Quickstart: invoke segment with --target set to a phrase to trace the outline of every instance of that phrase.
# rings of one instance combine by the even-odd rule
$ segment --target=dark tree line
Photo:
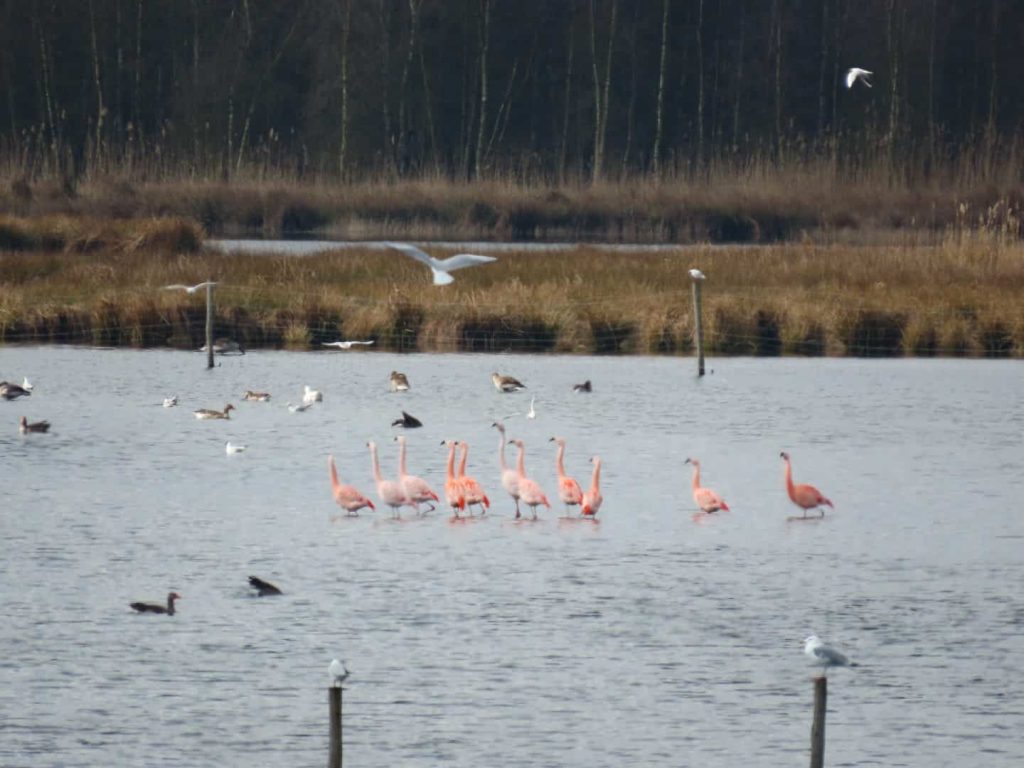
[[[1024,112],[1024,3],[999,0],[404,0],[0,0],[0,141],[9,161],[33,174],[58,167],[75,173],[101,168],[230,175],[252,167],[331,175],[440,173],[463,178],[502,171],[555,178],[698,169],[717,159],[831,153],[849,158],[862,151],[899,161],[910,156],[926,164],[974,145],[1017,137]],[[846,89],[842,77],[850,65],[873,70],[873,88]]]

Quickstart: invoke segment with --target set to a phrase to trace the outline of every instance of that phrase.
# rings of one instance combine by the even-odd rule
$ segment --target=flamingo
[[[526,476],[524,466],[525,447],[522,439],[515,439],[508,442],[517,446],[519,450],[517,460],[517,479],[520,498],[526,505],[530,507],[533,514],[533,519],[537,519],[536,507],[542,504],[550,509],[551,505],[539,484]],[[516,519],[520,517],[517,507]]]
[[[412,506],[418,509],[414,503],[408,497],[401,483],[397,481],[385,480],[381,474],[376,444],[371,441],[366,444],[370,451],[372,463],[373,474],[377,489],[378,496],[383,503],[391,508],[393,517],[400,518],[400,507],[404,505]]]
[[[785,463],[785,479],[787,492],[792,502],[804,510],[802,517],[806,518],[808,509],[818,509],[823,506],[834,508],[832,502],[815,487],[808,484],[794,484],[792,477],[792,472],[789,453],[781,452],[780,456]],[[824,518],[824,511],[820,509],[820,516]]]
[[[412,500],[414,506],[419,513],[418,505],[422,502],[428,504],[430,512],[436,509],[432,501],[439,501],[439,497],[422,478],[408,474],[406,470],[406,437],[401,435],[394,438],[399,444],[399,480],[408,498]]]
[[[499,421],[492,424],[500,433],[499,454],[499,462],[501,470],[501,483],[504,489],[514,499],[516,510],[516,518],[520,518],[518,480],[518,475],[516,470],[508,467],[505,456],[506,436],[504,424]]]
[[[548,442],[555,442],[558,447],[556,455],[556,468],[559,486],[558,494],[565,506],[567,515],[569,512],[569,507],[581,505],[583,498],[583,492],[578,482],[573,478],[565,473],[564,464],[565,440],[560,437],[552,437]]]
[[[705,513],[709,514],[721,510],[729,511],[729,507],[723,499],[714,491],[700,485],[700,463],[698,459],[687,458],[683,464],[693,464],[694,471],[692,485],[693,498],[700,509]]]
[[[446,478],[444,489],[447,503],[451,508],[455,518],[459,518],[459,511],[465,509],[465,498],[462,485],[455,476],[454,467],[454,459],[457,441],[445,440],[441,443],[449,448],[446,467]]]
[[[599,456],[594,456],[589,460],[594,466],[590,488],[584,493],[581,507],[581,511],[584,516],[596,517],[597,514],[603,502],[603,496],[600,489],[600,481],[601,459]]]
[[[352,485],[343,484],[339,481],[333,455],[328,455],[328,462],[332,492],[335,502],[346,511],[349,516],[358,515],[358,510],[365,507],[375,510],[374,503]]]
[[[462,450],[461,455],[461,460],[458,472],[457,479],[462,485],[466,506],[470,508],[475,504],[481,507],[481,514],[485,514],[490,505],[490,501],[479,482],[474,477],[466,475],[466,470],[469,448],[469,444],[464,441],[459,441]]]

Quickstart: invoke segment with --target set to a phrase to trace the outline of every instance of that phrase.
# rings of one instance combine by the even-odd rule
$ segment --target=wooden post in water
[[[692,283],[694,311],[695,315],[695,327],[696,343],[698,358],[698,377],[702,377],[705,373],[702,315],[702,300],[701,290],[704,277],[702,274],[700,278],[694,278]]]
[[[341,768],[343,751],[342,732],[342,689],[340,685],[329,687],[329,716],[330,720],[329,743],[329,753],[328,768]]]
[[[827,696],[827,678],[823,675],[814,679],[814,698],[813,719],[811,733],[811,747],[810,768],[823,768],[824,762],[825,736],[825,727]]]
[[[206,286],[206,323],[205,330],[207,354],[207,368],[210,369],[214,368],[213,331],[214,316],[213,305],[213,284],[212,279],[209,279]]]

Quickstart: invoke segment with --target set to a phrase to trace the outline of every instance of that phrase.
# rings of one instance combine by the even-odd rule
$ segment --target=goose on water
[[[139,613],[151,613],[171,615],[175,615],[175,600],[181,599],[181,595],[173,591],[168,593],[166,605],[157,603],[137,602],[130,603],[130,607]]]
[[[226,419],[230,419],[229,412],[235,408],[232,404],[228,403],[222,411],[220,411],[213,409],[200,409],[193,411],[196,419],[203,420]]]
[[[392,371],[389,377],[389,381],[390,391],[397,392],[408,391],[410,388],[409,382],[407,376],[403,373]]]
[[[20,425],[19,430],[21,434],[36,433],[47,433],[50,427],[50,423],[44,420],[42,421],[32,423],[28,422],[26,417],[22,416],[20,420]]]
[[[504,393],[519,391],[527,387],[514,377],[508,375],[504,375],[494,372],[491,376],[492,382],[497,390]]]

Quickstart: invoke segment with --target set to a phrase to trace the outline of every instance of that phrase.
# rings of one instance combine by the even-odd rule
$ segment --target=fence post
[[[343,751],[342,730],[342,689],[340,685],[329,687],[329,716],[330,720],[329,743],[329,753],[328,768],[341,768]]]
[[[702,297],[701,293],[703,276],[699,279],[694,279],[692,283],[695,320],[696,343],[698,358],[698,377],[705,375],[704,350],[702,316]]]
[[[207,368],[211,370],[214,366],[213,333],[214,316],[213,305],[213,284],[212,278],[208,280],[206,287],[206,325],[205,330],[207,354]]]
[[[823,675],[814,679],[814,700],[813,719],[811,733],[811,747],[810,768],[823,768],[824,760],[826,707],[827,699],[827,678]]]

